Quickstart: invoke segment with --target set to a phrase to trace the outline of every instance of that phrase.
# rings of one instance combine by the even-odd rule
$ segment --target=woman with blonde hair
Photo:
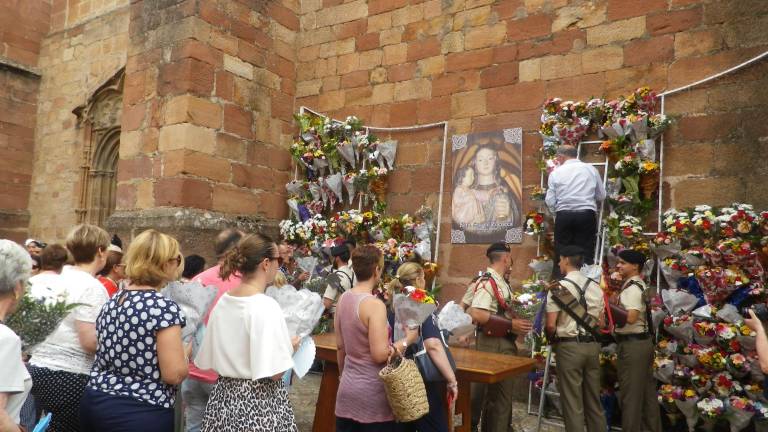
[[[65,245],[74,261],[74,265],[64,267],[60,275],[50,282],[52,290],[66,293],[66,303],[77,305],[62,321],[53,333],[34,349],[29,368],[33,383],[32,393],[41,409],[52,414],[49,432],[77,432],[81,430],[79,416],[80,401],[88,380],[97,346],[96,321],[100,310],[108,298],[108,293],[95,276],[105,265],[110,238],[107,232],[95,225],[82,224],[73,228],[66,237]]]
[[[174,404],[177,388],[187,375],[189,347],[184,347],[181,337],[181,329],[185,324],[185,318],[179,306],[158,292],[170,281],[178,279],[183,268],[183,259],[175,238],[151,229],[141,233],[133,240],[126,254],[126,275],[130,282],[103,307],[97,321],[98,349],[80,410],[83,431],[141,432],[171,432],[174,427]]]
[[[421,418],[405,425],[406,431],[432,432],[448,432],[447,417],[444,408],[443,391],[444,385],[452,398],[456,398],[458,390],[456,377],[446,352],[447,346],[438,326],[436,317],[433,313],[421,325],[419,331],[425,353],[442,375],[445,380],[440,382],[429,382],[425,380],[425,384],[429,405],[429,413]],[[395,278],[387,285],[388,299],[393,299],[395,294],[401,293],[405,294],[410,289],[425,289],[426,282],[423,267],[417,262],[406,262],[399,266]],[[390,320],[394,322],[394,312],[390,311]]]
[[[293,411],[281,376],[293,366],[292,355],[299,338],[291,338],[280,307],[274,299],[265,295],[265,290],[274,280],[282,261],[277,246],[271,238],[261,234],[252,234],[242,238],[237,245],[226,253],[220,268],[222,281],[234,276],[240,276],[241,284],[222,295],[211,313],[203,341],[194,363],[201,369],[213,369],[219,376],[203,415],[202,431],[218,432],[261,431],[278,432],[297,431]]]

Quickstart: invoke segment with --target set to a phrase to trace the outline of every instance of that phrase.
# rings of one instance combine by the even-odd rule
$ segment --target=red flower
[[[709,220],[705,219],[702,222],[702,228],[705,230],[709,230],[711,227],[711,223]]]
[[[624,227],[622,230],[623,235],[626,237],[631,237],[633,234],[632,228],[630,227]]]
[[[534,220],[536,223],[537,224],[542,224],[544,220],[544,216],[543,215],[539,213],[538,215],[537,213],[534,219]]]
[[[426,296],[426,293],[422,290],[416,289],[411,293],[410,297],[414,300],[420,302],[424,300]]]

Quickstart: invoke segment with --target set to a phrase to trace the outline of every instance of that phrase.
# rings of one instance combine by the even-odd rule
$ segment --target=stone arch
[[[83,105],[72,111],[78,118],[78,127],[82,132],[83,151],[80,177],[79,204],[77,210],[77,218],[79,223],[89,223],[103,226],[107,218],[114,211],[116,201],[117,167],[119,156],[119,144],[124,72],[123,67],[95,90]]]

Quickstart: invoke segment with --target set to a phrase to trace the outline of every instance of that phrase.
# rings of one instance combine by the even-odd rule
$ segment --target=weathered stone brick
[[[502,23],[491,26],[485,26],[471,29],[467,31],[464,40],[465,49],[470,50],[483,48],[497,46],[503,43],[506,37],[507,30],[505,25]]]
[[[566,29],[575,27],[580,28],[586,28],[601,24],[606,21],[606,4],[599,2],[589,2],[587,3],[574,5],[560,8],[555,11],[556,16],[551,27],[551,32],[555,33]]]
[[[488,48],[486,49],[462,52],[449,54],[447,57],[447,66],[446,71],[451,72],[475,69],[481,69],[491,64],[493,60],[493,49]]]
[[[383,60],[383,50],[379,49],[375,49],[364,52],[360,54],[359,68],[363,70],[370,70],[381,65]]]
[[[422,20],[424,15],[423,4],[413,4],[392,11],[392,26],[402,26]]]
[[[199,209],[211,209],[212,205],[212,191],[211,184],[207,181],[191,178],[161,178],[156,182],[155,189],[155,205],[161,207],[167,206],[176,207],[189,207]]]
[[[517,62],[510,62],[497,65],[491,66],[481,72],[481,77],[480,88],[491,88],[503,86],[515,83],[518,79],[519,66]]]
[[[365,51],[377,48],[380,46],[380,33],[369,33],[364,35],[356,37],[356,49],[359,51]]]
[[[520,83],[504,87],[497,88],[488,93],[488,113],[494,113],[517,111],[523,111],[536,108],[541,106],[545,99],[545,85],[542,81],[532,82]]]
[[[383,49],[383,65],[391,65],[403,63],[407,60],[408,44],[404,43],[399,43],[401,44],[385,46]]]
[[[463,118],[484,115],[486,112],[486,90],[478,90],[468,92],[455,94],[452,96],[451,107],[451,114],[452,118]]]
[[[633,66],[651,62],[665,62],[674,58],[674,38],[670,35],[666,35],[643,40],[639,40],[628,43],[624,49],[624,65]]]
[[[261,205],[258,195],[246,189],[225,185],[217,185],[213,187],[211,208],[215,211],[218,211],[229,214],[263,214],[265,210]]]
[[[392,27],[392,13],[383,13],[382,14],[374,15],[368,17],[367,26],[369,32],[382,31],[388,29]]]
[[[426,58],[418,61],[418,72],[419,76],[423,77],[441,74],[445,71],[445,57],[441,55],[437,55],[437,56]]]
[[[371,71],[370,78],[370,84],[379,84],[383,83],[387,81],[387,69],[383,67],[378,67]]]
[[[368,6],[365,0],[358,0],[351,2],[332,7],[326,8],[317,17],[317,26],[322,27],[347,22],[366,17],[368,14]]]
[[[397,44],[403,41],[403,34],[404,32],[402,27],[394,27],[396,28],[391,28],[381,31],[379,41],[381,46]]]
[[[469,27],[481,26],[489,22],[488,21],[491,13],[491,6],[484,6],[463,11],[456,13],[453,23],[453,30],[456,31]]]
[[[441,47],[441,52],[444,54],[459,52],[464,51],[464,33],[456,31],[447,34],[442,38]]]
[[[176,62],[164,65],[160,68],[159,87],[158,92],[162,95],[190,93],[201,95],[210,95],[213,88],[214,76],[212,66],[199,60],[186,58]]]
[[[409,80],[413,78],[416,71],[416,63],[404,63],[402,64],[394,65],[387,68],[387,79],[391,82],[395,82]]]
[[[274,170],[263,166],[239,164],[232,164],[232,183],[237,186],[252,189],[258,189],[267,191],[271,191],[275,190],[275,186],[284,186],[275,184]],[[273,151],[281,151],[276,149]]]
[[[246,79],[253,80],[253,66],[250,64],[243,61],[236,57],[229,55],[225,55],[223,62],[224,69],[236,75]]]
[[[619,41],[626,41],[641,37],[646,33],[646,16],[617,21],[607,24],[605,24],[587,29],[587,44],[593,46],[604,45]]]
[[[330,91],[328,92],[324,92],[319,95],[318,108],[323,111],[330,111],[342,108],[345,100],[343,91]]]
[[[552,17],[548,14],[540,14],[536,15],[532,15],[522,19],[507,21],[507,33],[509,41],[516,41],[529,39],[548,35],[551,31],[552,25]]]
[[[407,61],[412,62],[425,58],[439,55],[441,51],[441,42],[435,37],[431,37],[421,41],[414,41],[407,45]]]
[[[364,105],[369,105],[372,94],[372,87],[356,87],[358,88],[347,89],[344,93],[345,103],[345,107],[357,106]]]
[[[431,89],[431,84],[429,80],[425,79],[414,79],[412,80],[395,83],[394,98],[395,101],[403,101],[415,99],[424,99],[429,98]]]
[[[394,127],[412,125],[415,118],[417,118],[417,101],[404,101],[406,102],[393,103],[391,106],[389,120],[389,124]]]
[[[168,125],[161,128],[159,136],[159,150],[163,151],[181,149],[188,149],[210,154],[214,154],[215,144],[215,132],[211,129],[187,123]]]
[[[218,156],[235,161],[245,161],[246,155],[246,146],[245,141],[235,136],[223,133],[219,133],[216,135],[215,154]]]
[[[209,45],[193,39],[187,39],[177,43],[173,49],[171,59],[174,60],[178,60],[184,58],[193,58],[215,66],[221,66],[223,61],[223,56],[221,52]]]
[[[681,32],[674,35],[674,52],[675,58],[679,58],[707,54],[720,49],[723,43],[722,36],[717,29],[709,29],[699,31]]]
[[[370,0],[368,7],[368,13],[371,15],[375,15],[401,8],[409,4],[408,0]]]
[[[570,55],[554,56],[549,56],[541,58],[541,78],[546,80],[578,75],[582,73],[581,54],[568,54]]]
[[[228,104],[224,106],[223,117],[223,130],[247,139],[253,138],[253,130],[252,132],[253,118],[251,112],[233,104]]]
[[[165,106],[164,119],[164,124],[185,123],[190,123],[216,129],[221,127],[222,110],[219,105],[210,101],[189,95],[181,95],[173,98],[166,102]]]
[[[336,39],[341,40],[364,35],[366,33],[367,25],[367,20],[363,18],[337,25],[333,27],[333,31]]]
[[[702,20],[702,9],[698,7],[690,9],[666,12],[655,15],[648,16],[647,21],[647,26],[648,32],[652,35],[656,35],[679,32],[698,27]]]
[[[586,74],[608,70],[618,69],[622,67],[624,62],[624,50],[618,46],[606,46],[586,50],[582,52],[582,57],[581,61],[582,67],[582,72]]]
[[[359,87],[364,86],[369,84],[369,75],[368,71],[357,71],[345,75],[341,77],[341,88],[348,88]]]
[[[451,118],[451,96],[442,96],[418,102],[418,123],[422,124],[433,123],[448,120]]]
[[[609,0],[608,5],[608,20],[612,21],[644,15],[667,10],[667,0],[648,0],[641,2],[630,0]]]
[[[519,62],[519,81],[521,82],[538,80],[541,79],[541,58],[535,58]]]
[[[299,31],[299,20],[297,17],[295,12],[288,8],[276,2],[269,3],[267,12],[269,16],[285,27],[294,31]]]
[[[346,74],[359,69],[360,67],[360,54],[356,53],[352,53],[339,57],[337,64],[336,72],[341,75]]]
[[[477,71],[465,71],[461,72],[445,74],[434,78],[432,82],[432,97],[439,96],[479,89],[480,77],[480,73]]]
[[[121,126],[127,131],[137,130],[141,127],[144,121],[147,109],[145,103],[139,104],[124,107],[122,114]],[[0,115],[0,121],[7,120],[9,119],[4,119],[2,115]]]
[[[687,179],[674,183],[672,191],[672,206],[679,208],[692,207],[701,203],[706,203],[715,206],[727,205],[733,202],[741,202],[745,201],[745,197],[746,188],[742,179],[734,176],[732,177],[720,177],[698,178]]]
[[[562,98],[566,100],[587,100],[596,97],[602,97],[605,92],[605,80],[604,73],[595,73],[547,81],[545,95],[558,94]]]
[[[201,177],[220,182],[228,182],[230,179],[230,162],[224,159],[220,159],[208,154],[187,150],[173,150],[162,153],[162,177],[190,176]]]
[[[384,83],[386,84],[373,85],[372,90],[371,103],[375,105],[390,103],[394,100],[394,84],[390,83]]]

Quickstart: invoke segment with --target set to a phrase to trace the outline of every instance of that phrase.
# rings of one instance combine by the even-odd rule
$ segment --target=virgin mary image
[[[452,213],[453,231],[462,231],[465,243],[482,243],[500,241],[508,241],[507,231],[522,226],[522,220],[520,196],[520,146],[514,143],[506,142],[501,132],[475,134],[467,136],[466,147],[455,152],[454,189],[452,204]]]

